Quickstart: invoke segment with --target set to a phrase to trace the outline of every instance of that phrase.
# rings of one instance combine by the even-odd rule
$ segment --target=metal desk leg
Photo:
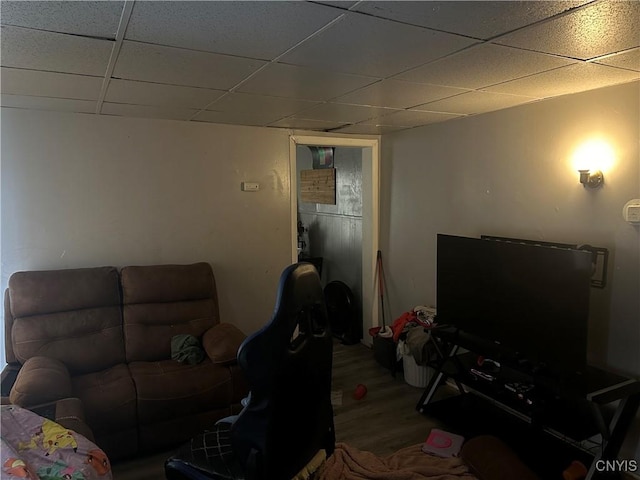
[[[616,458],[623,443],[631,424],[637,413],[640,406],[640,394],[635,394],[628,397],[621,399],[609,427],[610,434],[608,439],[603,438],[603,445],[598,454],[595,456],[585,480],[590,480],[597,477],[596,465],[599,460],[611,460]]]
[[[416,407],[416,408],[421,414],[424,410],[424,407],[429,404],[440,385],[446,381],[447,375],[442,372],[441,368],[439,368],[437,374],[433,376],[422,395]],[[446,358],[443,358],[440,367],[442,367],[446,361],[457,353],[459,347],[455,344],[449,352]],[[458,388],[461,388],[460,384]]]

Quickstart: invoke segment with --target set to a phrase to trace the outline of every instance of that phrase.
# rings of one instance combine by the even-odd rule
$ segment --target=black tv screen
[[[448,324],[487,340],[497,343],[536,365],[544,365],[562,375],[585,371],[586,361],[590,284],[592,261],[591,252],[511,242],[470,238],[439,234],[437,240],[437,316],[439,324]]]

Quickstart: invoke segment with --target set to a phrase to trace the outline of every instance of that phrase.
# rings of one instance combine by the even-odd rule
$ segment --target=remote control
[[[482,379],[487,381],[491,381],[496,380],[494,376],[484,372],[478,370],[474,368],[471,368],[470,371],[472,374]]]

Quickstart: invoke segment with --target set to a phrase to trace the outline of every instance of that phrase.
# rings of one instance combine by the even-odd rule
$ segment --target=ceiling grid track
[[[241,86],[270,65],[276,63],[288,53],[309,40],[318,35],[342,20],[346,14],[342,14],[337,17],[302,40],[301,40],[250,74],[228,90],[225,94],[213,101],[197,112],[188,120],[191,121],[200,114],[230,94],[233,93]]]
[[[125,34],[129,23],[135,2],[135,0],[125,0],[116,35],[115,42],[112,49],[107,68],[96,106],[95,114],[100,114],[109,85],[124,39]]]

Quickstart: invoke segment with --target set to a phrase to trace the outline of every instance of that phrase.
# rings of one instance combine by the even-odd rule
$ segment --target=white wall
[[[485,234],[571,243],[586,243],[607,248],[611,251],[608,285],[605,290],[592,289],[589,349],[590,360],[640,377],[640,229],[623,221],[622,208],[629,199],[640,198],[640,154],[639,149],[640,83],[633,83],[567,96],[487,114],[399,132],[383,136],[381,211],[381,244],[386,255],[390,301],[396,315],[416,305],[435,303],[435,241],[437,232],[474,236]],[[573,150],[584,139],[593,135],[607,137],[616,152],[616,162],[605,173],[605,186],[592,192],[582,187],[570,159]],[[640,456],[637,432],[634,436],[636,456]]]
[[[10,274],[19,270],[70,268],[109,265],[211,262],[216,276],[222,320],[234,323],[247,333],[257,329],[268,320],[273,310],[278,277],[291,258],[289,155],[289,132],[285,130],[8,109],[2,110],[2,219],[1,284],[3,292]],[[260,192],[241,192],[241,181],[260,182]]]

